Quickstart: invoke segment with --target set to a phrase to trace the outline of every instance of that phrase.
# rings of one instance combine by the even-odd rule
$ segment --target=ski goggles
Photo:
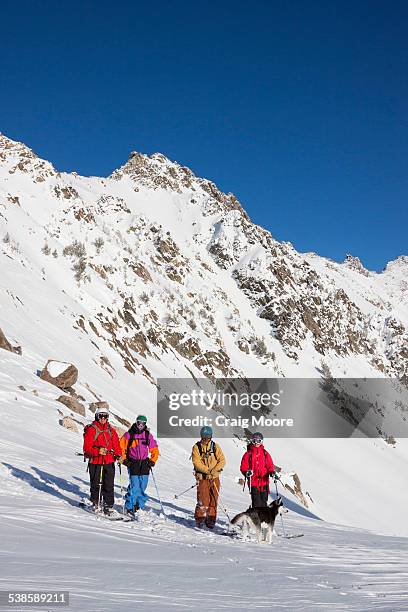
[[[260,444],[264,441],[260,438],[252,438],[251,442],[254,444]]]
[[[109,418],[109,414],[105,413],[98,413],[100,414],[96,415],[98,419],[104,419],[108,420]]]

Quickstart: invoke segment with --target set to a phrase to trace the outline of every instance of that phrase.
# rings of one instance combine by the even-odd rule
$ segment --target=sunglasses
[[[97,415],[98,419],[108,419],[109,417],[109,415],[107,414],[101,414],[101,413]]]
[[[255,444],[261,444],[262,442],[262,440],[257,438],[258,439],[252,439],[252,443]]]

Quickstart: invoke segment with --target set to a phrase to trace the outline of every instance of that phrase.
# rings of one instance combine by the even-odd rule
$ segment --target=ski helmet
[[[201,438],[212,438],[213,432],[212,428],[209,426],[205,426],[201,428],[200,433]]]
[[[146,416],[142,415],[138,415],[136,419],[136,424],[135,422],[136,427],[139,432],[143,432],[147,427],[147,420]]]
[[[95,417],[97,420],[102,417],[105,417],[107,420],[109,417],[109,409],[105,407],[98,407],[95,412]]]
[[[254,443],[262,443],[263,441],[263,434],[260,432],[256,432],[252,435],[251,442]]]

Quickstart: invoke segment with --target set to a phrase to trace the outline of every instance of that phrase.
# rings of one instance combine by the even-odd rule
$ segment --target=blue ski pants
[[[136,503],[138,504],[140,509],[143,509],[148,498],[148,496],[144,493],[147,487],[149,475],[129,475],[129,485],[125,497],[125,505],[126,509],[133,510]]]

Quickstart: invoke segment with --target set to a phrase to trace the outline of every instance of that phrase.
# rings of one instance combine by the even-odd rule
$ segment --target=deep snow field
[[[87,476],[82,458],[74,454],[81,450],[82,436],[59,427],[55,403],[33,395],[29,390],[34,386],[45,393],[53,387],[26,372],[23,384],[26,391],[16,389],[15,379],[21,368],[21,357],[1,351],[0,411],[2,423],[0,443],[1,514],[0,531],[2,565],[0,589],[69,590],[70,609],[93,612],[114,610],[171,609],[191,610],[204,607],[208,610],[328,610],[408,610],[408,540],[403,537],[384,536],[360,529],[333,524],[314,518],[292,498],[284,497],[290,511],[283,517],[285,533],[293,535],[303,533],[303,537],[285,539],[275,534],[272,545],[241,541],[239,533],[235,538],[222,534],[228,526],[222,505],[231,517],[248,506],[248,495],[234,480],[239,471],[235,462],[227,468],[223,478],[217,532],[197,531],[194,527],[193,513],[195,502],[194,490],[176,500],[173,496],[194,483],[188,453],[193,441],[182,441],[185,447],[172,441],[161,441],[161,454],[155,474],[167,517],[162,516],[152,480],[149,484],[150,502],[135,523],[112,522],[87,514],[76,505],[88,495]],[[371,513],[379,513],[387,501],[378,482],[378,503]],[[116,508],[121,509],[120,478],[116,473]],[[278,519],[275,532],[282,535],[282,525]]]

